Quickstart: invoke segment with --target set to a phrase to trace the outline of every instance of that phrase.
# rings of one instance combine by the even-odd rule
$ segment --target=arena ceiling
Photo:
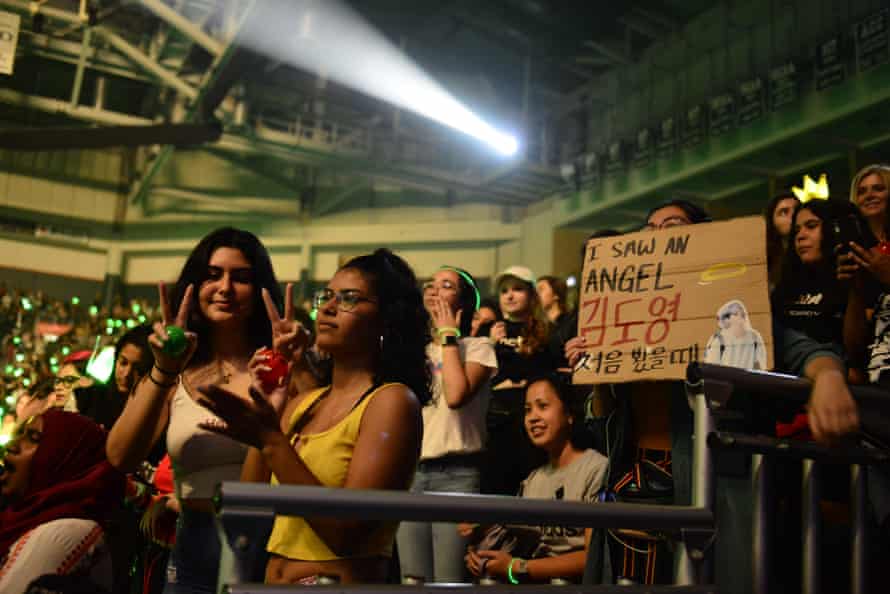
[[[483,201],[522,207],[553,193],[560,185],[557,138],[541,139],[565,98],[603,72],[627,64],[654,40],[677,28],[709,4],[704,1],[591,2],[587,0],[353,0],[350,5],[426,71],[477,112],[498,122],[535,131],[524,158],[503,161],[461,134],[271,58],[254,54],[237,45],[237,24],[243,14],[265,10],[265,0],[44,0],[0,0],[0,8],[23,16],[14,75],[0,78],[0,141],[6,149],[39,151],[84,150],[125,143],[132,163],[128,191],[131,203],[140,203],[150,212],[225,212],[253,197],[253,208],[275,210],[277,201],[298,201],[305,214],[320,215],[359,206],[435,202]],[[230,174],[216,179],[188,175],[198,151],[224,163]],[[89,175],[69,168],[67,176]],[[10,167],[22,160],[4,159]]]
[[[102,183],[87,166],[78,167],[79,153],[120,145],[126,159],[119,190],[149,215],[166,213],[231,214],[249,211],[265,215],[296,212],[314,218],[357,208],[480,202],[523,208],[565,189],[559,166],[574,157],[562,136],[574,122],[565,116],[585,93],[596,88],[610,72],[632,67],[650,46],[676,33],[715,3],[707,0],[633,0],[621,3],[571,0],[352,0],[349,4],[430,75],[480,115],[502,125],[521,129],[524,147],[520,158],[504,160],[460,133],[327,80],[321,73],[297,69],[273,57],[252,53],[239,44],[239,23],[262,16],[278,0],[0,0],[0,10],[19,13],[22,20],[14,75],[0,77],[0,148],[0,167],[82,184]],[[837,117],[813,127],[792,123],[766,141],[742,134],[735,148],[715,157],[703,155],[700,164],[663,165],[606,189],[600,203],[576,208],[566,223],[599,226],[637,217],[657,197],[668,193],[707,201],[749,192],[761,201],[767,181],[814,163],[845,170],[850,150],[886,151],[887,102],[855,97],[862,109],[839,109]],[[819,110],[800,117],[817,118]]]

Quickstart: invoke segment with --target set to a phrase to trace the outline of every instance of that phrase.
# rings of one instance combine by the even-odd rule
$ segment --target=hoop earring
[[[379,338],[379,347],[381,351],[384,349],[384,336],[381,334]]]

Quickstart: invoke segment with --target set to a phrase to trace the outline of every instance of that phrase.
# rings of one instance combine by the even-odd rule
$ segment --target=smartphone
[[[878,244],[877,240],[863,219],[857,213],[849,213],[836,219],[833,224],[834,238],[838,248],[838,252],[842,254],[850,251],[850,242],[854,242],[864,248],[869,249]]]

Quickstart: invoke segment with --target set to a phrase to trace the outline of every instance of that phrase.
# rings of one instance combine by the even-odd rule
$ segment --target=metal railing
[[[775,495],[772,480],[774,462],[780,457],[802,460],[803,593],[819,594],[821,520],[818,508],[821,494],[820,465],[825,462],[851,464],[852,551],[851,592],[861,594],[867,590],[865,566],[867,554],[864,466],[889,464],[890,454],[879,438],[870,440],[879,446],[849,445],[833,448],[811,443],[717,430],[714,412],[725,409],[733,394],[741,391],[754,398],[772,398],[802,404],[808,399],[811,385],[807,380],[781,374],[746,371],[717,365],[691,364],[688,376],[691,383],[702,385],[694,400],[695,425],[693,506],[642,505],[621,503],[597,504],[461,494],[414,494],[401,491],[380,491],[247,483],[222,483],[217,498],[218,516],[226,536],[219,581],[232,593],[294,591],[291,587],[244,583],[251,564],[255,562],[258,548],[266,544],[262,532],[267,531],[276,515],[329,516],[377,521],[445,521],[494,522],[605,528],[665,530],[676,538],[679,552],[675,586],[606,586],[590,584],[587,574],[583,586],[558,586],[562,592],[714,592],[721,585],[707,586],[714,533],[714,478],[711,459],[713,452],[730,450],[751,456],[751,491],[754,517],[751,547],[753,591],[765,594],[770,590],[771,510]],[[871,387],[851,387],[852,394],[866,414],[862,415],[867,430],[871,420],[890,418],[890,393]],[[479,586],[471,584],[429,584],[411,587],[413,592],[441,591],[442,587],[493,594],[505,589],[531,591],[542,586]],[[365,585],[361,586],[318,586],[332,591],[405,592],[406,586]],[[734,538],[726,531],[715,538]]]
[[[690,542],[705,542],[705,538],[693,538],[704,533],[710,534],[713,526],[711,510],[686,506],[642,505],[620,503],[598,504],[479,495],[447,494],[414,494],[401,491],[366,490],[284,485],[275,486],[253,483],[225,482],[220,487],[217,497],[218,514],[232,553],[228,565],[220,567],[220,584],[228,584],[227,592],[283,592],[288,588],[264,589],[254,585],[238,585],[241,577],[249,574],[254,559],[257,529],[261,533],[275,515],[322,516],[380,521],[386,520],[505,523],[543,525],[564,525],[587,528],[657,529],[675,533],[681,538],[691,534]],[[573,586],[559,591],[608,592],[631,592],[625,587],[585,585],[583,589]],[[638,591],[714,592],[714,587],[697,585],[676,589],[647,587]],[[392,591],[383,586],[355,587],[374,592]],[[704,560],[706,552],[703,548],[695,558]],[[452,587],[476,589],[471,583]],[[406,592],[405,586],[397,586],[400,592]],[[489,585],[484,592],[495,592]],[[421,589],[437,588],[428,584]]]
[[[861,594],[867,591],[867,536],[865,467],[890,465],[890,451],[883,444],[887,442],[882,432],[890,415],[890,392],[870,386],[851,386],[850,391],[861,410],[864,440],[857,445],[843,444],[829,447],[812,442],[736,433],[715,431],[713,421],[702,424],[710,426],[706,440],[697,440],[696,448],[740,452],[751,455],[751,485],[753,498],[752,579],[753,590],[759,594],[769,594],[772,570],[770,563],[773,553],[770,530],[774,523],[773,506],[775,502],[774,475],[776,461],[781,458],[798,460],[802,463],[801,506],[803,537],[801,584],[803,594],[820,594],[822,520],[819,508],[823,487],[822,464],[849,464],[851,468],[850,497],[852,539],[850,593]],[[743,392],[751,398],[780,399],[799,404],[807,403],[812,385],[807,379],[776,373],[747,371],[718,365],[693,363],[688,368],[688,380],[693,384],[702,383],[702,395],[707,404],[708,417],[714,410],[724,408],[734,393]],[[696,477],[711,475],[709,464],[696,468]],[[705,496],[713,498],[712,488]],[[703,455],[709,461],[710,453]]]

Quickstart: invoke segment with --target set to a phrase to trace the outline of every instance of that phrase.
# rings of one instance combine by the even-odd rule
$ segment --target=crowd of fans
[[[159,300],[102,307],[3,288],[0,302],[6,446],[0,478],[0,592],[24,591],[35,579],[52,589],[52,577],[117,592],[215,592],[221,549],[212,506],[214,487],[224,480],[337,487],[494,494],[584,501],[596,506],[613,500],[690,505],[692,420],[688,397],[697,387],[671,381],[578,387],[566,379],[588,350],[563,280],[515,264],[496,277],[497,295],[483,299],[470,272],[446,262],[422,286],[404,260],[383,248],[345,263],[312,301],[313,317],[295,307],[290,284],[283,294],[262,241],[246,231],[223,227],[202,239],[188,258],[174,287],[159,286]],[[831,444],[856,437],[861,418],[848,384],[890,384],[890,216],[887,209],[890,166],[872,165],[853,177],[849,199],[801,201],[790,193],[774,197],[765,209],[777,369],[812,379],[811,397],[806,409],[770,411],[770,434]],[[530,527],[278,517],[268,538],[264,575],[268,583],[316,584],[327,575],[344,582],[496,580],[509,583],[581,580],[588,551],[596,547],[603,581],[669,582],[673,557],[663,534],[634,531],[590,531],[558,526]],[[728,338],[704,349],[707,361],[755,369],[766,366],[762,337],[750,327],[744,306],[731,301],[719,315]],[[717,539],[717,580],[726,591],[747,591],[750,578],[742,540]],[[707,212],[688,202],[676,199],[653,208],[639,227],[649,230],[710,222]],[[890,530],[887,479],[878,471],[869,474],[876,551]],[[104,378],[91,369],[103,347],[114,344],[113,364]],[[794,507],[796,485],[779,485],[782,504]],[[791,570],[777,577],[785,590],[795,588]],[[618,235],[603,229],[591,237]],[[743,503],[729,512],[745,514]]]

